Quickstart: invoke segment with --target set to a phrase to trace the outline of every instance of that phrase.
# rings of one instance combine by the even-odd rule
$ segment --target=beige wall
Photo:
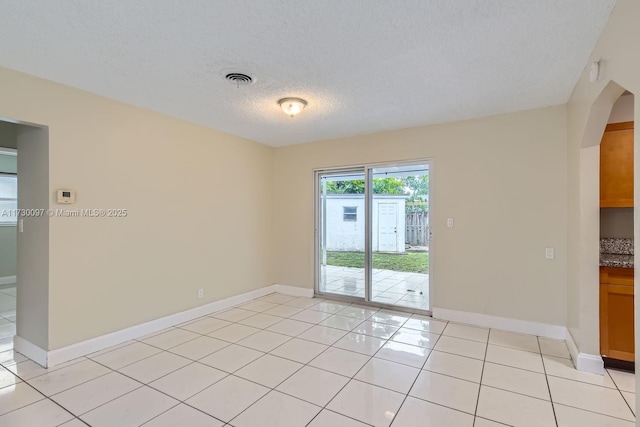
[[[628,94],[623,96],[622,96],[615,102],[608,120],[608,123],[617,123],[633,121],[634,119],[634,94]]]
[[[69,208],[54,203],[53,194],[58,187],[77,190],[77,202],[72,208],[128,209],[127,218],[53,218],[49,219],[49,273],[47,339],[35,338],[36,344],[53,349],[273,283],[272,264],[272,207],[273,149],[256,143],[16,72],[0,68],[0,85],[4,88],[0,101],[0,116],[49,126],[48,203],[51,208]],[[205,299],[196,299],[198,288],[204,288]],[[25,220],[25,235],[31,225]]]
[[[566,325],[566,244],[567,226],[566,121],[565,108],[561,106],[480,119],[279,148],[275,155],[275,226],[276,282],[284,284],[305,287],[313,287],[313,169],[385,161],[432,158],[434,163],[431,181],[432,268],[433,306],[560,325]],[[556,260],[545,260],[545,247],[555,247]],[[455,229],[446,228],[446,217],[455,217]]]
[[[7,89],[0,102],[0,116],[49,126],[47,204],[53,208],[69,208],[54,203],[53,194],[58,187],[77,190],[77,208],[127,208],[128,218],[52,218],[39,225],[25,221],[25,234],[34,227],[49,226],[47,263],[41,262],[40,287],[29,293],[25,289],[20,318],[26,318],[29,297],[45,305],[37,322],[19,327],[18,334],[45,348],[53,349],[276,282],[311,288],[313,281],[312,172],[314,168],[394,160],[433,158],[432,195],[434,305],[440,307],[563,325],[566,319],[566,160],[565,107],[555,107],[482,119],[275,149],[5,69],[0,69],[0,81]],[[556,247],[556,260],[544,260],[544,247]],[[447,216],[457,219],[454,230],[444,227]],[[205,299],[196,300],[197,288],[205,289]]]
[[[599,223],[597,186],[593,186],[594,176],[598,177],[597,147],[612,109],[613,104],[625,88],[636,95],[640,90],[640,26],[636,25],[640,18],[640,2],[632,0],[619,0],[605,29],[591,56],[590,61],[601,60],[602,70],[599,82],[589,82],[588,66],[583,73],[572,95],[567,108],[568,114],[569,216],[571,224],[569,231],[570,252],[568,294],[568,324],[581,352],[599,355],[598,306],[598,238]],[[640,190],[640,174],[636,165],[635,181],[636,201]],[[636,136],[635,149],[635,164],[639,166],[640,156]],[[634,116],[637,122],[640,109],[636,100]],[[636,343],[640,337],[636,314]],[[638,239],[639,228],[635,227],[636,243]],[[640,278],[636,275],[636,295]],[[637,209],[633,223],[638,224]],[[640,355],[636,350],[636,362]]]

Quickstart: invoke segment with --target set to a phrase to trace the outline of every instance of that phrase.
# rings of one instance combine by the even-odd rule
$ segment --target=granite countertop
[[[634,268],[634,250],[633,239],[625,239],[603,238],[600,241],[600,266],[605,267],[611,267]]]
[[[605,267],[615,267],[630,268],[634,268],[634,256],[625,254],[618,254],[600,253],[600,266]]]

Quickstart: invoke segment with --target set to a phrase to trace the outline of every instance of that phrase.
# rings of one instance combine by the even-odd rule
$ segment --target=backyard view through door
[[[318,236],[319,293],[356,297],[375,302],[423,310],[429,310],[429,165],[425,164],[364,168],[350,172],[319,173]],[[369,263],[366,255],[370,251]]]
[[[317,229],[320,248],[319,292],[362,298],[365,297],[365,214],[364,170],[359,171],[321,174],[319,181],[319,199],[318,225]]]
[[[397,167],[373,168],[373,208],[372,235],[378,234],[378,239],[373,239],[371,286],[370,301],[425,310],[429,310],[429,223],[428,219],[429,209],[429,173],[428,164]],[[397,197],[396,202],[387,202],[390,197]]]

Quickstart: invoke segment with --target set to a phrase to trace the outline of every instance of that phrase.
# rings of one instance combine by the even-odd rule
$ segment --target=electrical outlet
[[[555,253],[554,248],[545,248],[545,255],[546,259],[554,259],[555,257]]]
[[[449,228],[453,228],[454,226],[454,219],[452,218],[447,218],[447,227]]]
[[[202,288],[198,290],[198,297],[199,299],[204,297],[204,288],[203,290]]]

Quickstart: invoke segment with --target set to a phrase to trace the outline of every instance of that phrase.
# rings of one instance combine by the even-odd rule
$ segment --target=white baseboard
[[[582,371],[602,375],[604,375],[604,362],[601,356],[582,353],[579,353],[575,362],[575,366],[578,371]]]
[[[568,330],[566,341],[573,362],[577,370],[602,375],[604,374],[604,363],[601,356],[584,353],[579,352],[578,348],[573,338],[572,334]]]
[[[579,352],[571,334],[566,327],[541,323],[481,314],[434,307],[432,312],[434,318],[468,324],[539,336],[554,339],[566,340],[572,359],[577,370],[591,373],[600,374],[604,374],[604,366],[602,358],[597,355],[593,355]]]
[[[541,323],[508,318],[476,313],[434,307],[432,311],[433,318],[475,325],[490,328],[539,336],[547,338],[565,340],[568,334],[566,327],[562,326]]]
[[[0,285],[3,285],[12,284],[16,283],[17,277],[18,276],[14,275],[12,276],[8,276],[0,277]]]
[[[18,336],[14,336],[14,345],[16,350],[44,367],[51,367],[79,357],[87,355],[127,341],[141,337],[216,312],[232,307],[275,292],[293,296],[313,297],[313,290],[284,285],[275,284],[248,292],[150,321],[53,350],[46,351]]]
[[[22,354],[43,367],[47,367],[48,352],[26,340],[17,335],[13,336],[14,350]]]
[[[574,364],[575,365],[578,358],[579,352],[570,330],[568,328],[566,342],[570,355]]]
[[[310,298],[314,297],[314,290],[311,288],[303,288],[286,285],[276,284],[272,286],[274,286],[275,292],[298,297],[306,297]]]

